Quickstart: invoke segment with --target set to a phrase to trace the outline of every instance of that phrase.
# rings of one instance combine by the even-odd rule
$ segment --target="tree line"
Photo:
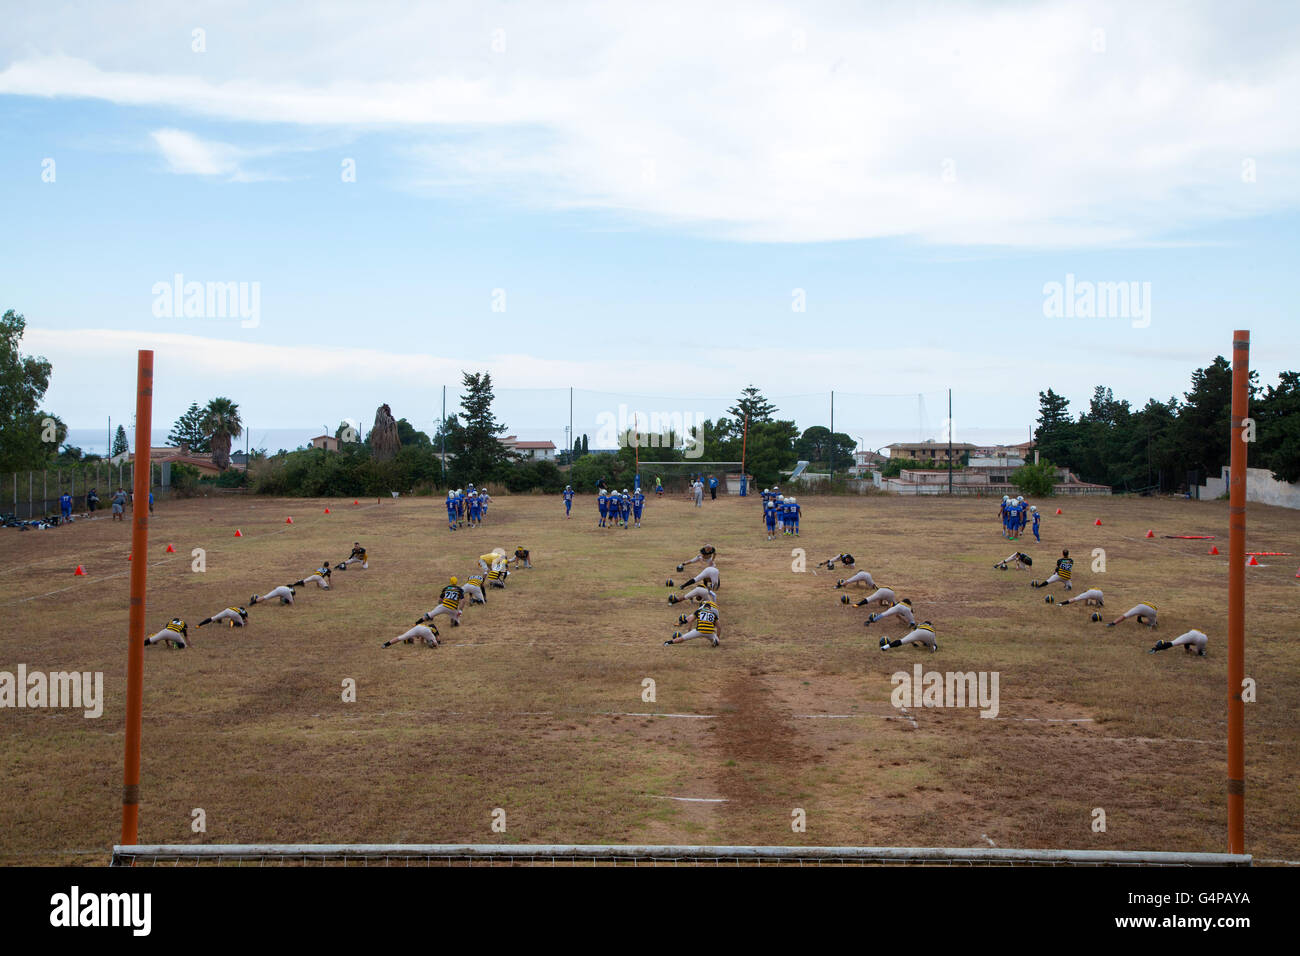
[[[1231,397],[1232,371],[1229,361],[1221,356],[1191,374],[1189,391],[1166,400],[1150,399],[1140,408],[1133,408],[1127,400],[1116,400],[1110,387],[1096,386],[1087,409],[1073,417],[1067,399],[1050,389],[1039,393],[1039,412],[1034,438],[1041,458],[1070,469],[1085,481],[1101,483],[1122,491],[1180,491],[1218,475],[1230,459]],[[1300,481],[1300,372],[1283,371],[1277,384],[1261,389],[1256,372],[1250,374],[1250,411],[1255,433],[1248,450],[1250,467],[1267,468],[1278,481]]]

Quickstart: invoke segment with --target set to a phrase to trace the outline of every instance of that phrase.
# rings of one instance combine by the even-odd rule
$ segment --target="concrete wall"
[[[1247,501],[1296,509],[1300,509],[1300,484],[1277,481],[1268,469],[1247,468]],[[1224,465],[1220,478],[1208,478],[1205,484],[1200,487],[1200,498],[1205,499],[1214,499],[1228,491],[1230,467]]]

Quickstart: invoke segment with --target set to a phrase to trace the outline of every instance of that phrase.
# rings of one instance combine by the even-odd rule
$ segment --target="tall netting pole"
[[[139,793],[141,761],[143,668],[146,615],[145,593],[148,561],[148,501],[151,467],[138,468],[139,461],[150,464],[154,352],[150,350],[139,350],[138,355],[135,454],[136,465],[133,469],[132,553],[142,559],[131,562],[130,579],[125,745],[121,840],[124,846],[138,843]]]
[[[1247,480],[1247,445],[1245,440],[1248,410],[1249,352],[1249,330],[1234,331],[1233,356],[1229,505],[1229,602],[1227,675],[1228,687],[1228,831],[1229,853],[1244,853],[1244,705],[1242,697],[1244,674],[1244,610]]]

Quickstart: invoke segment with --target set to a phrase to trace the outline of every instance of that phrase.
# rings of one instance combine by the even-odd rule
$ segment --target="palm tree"
[[[210,401],[203,412],[202,429],[209,437],[213,463],[223,471],[229,467],[231,441],[242,434],[243,424],[240,418],[238,406],[228,398],[218,397]]]

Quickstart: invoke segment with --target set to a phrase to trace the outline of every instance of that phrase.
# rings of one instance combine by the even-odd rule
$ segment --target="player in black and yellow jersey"
[[[231,627],[242,627],[247,623],[248,613],[244,607],[228,607],[199,622],[198,627],[204,626],[210,623],[217,623],[225,620]]]
[[[530,554],[529,550],[522,547],[517,547],[514,552],[514,556],[511,560],[516,564],[520,564],[525,568],[532,568],[530,560]]]
[[[504,588],[509,572],[506,566],[507,563],[504,558],[500,558],[487,573],[487,582],[489,587]]]
[[[483,573],[479,572],[471,575],[463,585],[464,592],[472,604],[486,604],[485,587],[485,578]]]
[[[929,621],[925,621],[903,637],[892,641],[884,637],[880,638],[880,649],[884,651],[902,646],[906,644],[923,644],[928,646],[932,652],[937,651],[937,642],[933,625]]]
[[[693,619],[694,623],[693,629],[686,633],[675,632],[670,640],[664,642],[665,646],[683,643],[696,638],[703,637],[709,640],[714,647],[719,647],[719,635],[720,629],[718,607],[713,601],[704,601],[689,619],[683,616],[682,624]]]
[[[437,606],[417,619],[416,626],[429,621],[440,615],[447,615],[451,617],[453,626],[459,626],[464,594],[457,577],[451,576],[448,584],[442,590]]]
[[[183,619],[174,618],[161,630],[143,641],[145,646],[162,643],[171,648],[185,649],[189,644],[187,625]]]
[[[1137,605],[1107,624],[1108,627],[1113,627],[1130,618],[1136,618],[1138,624],[1145,624],[1152,628],[1157,627],[1157,609],[1155,605],[1148,602]]]
[[[328,559],[318,568],[312,574],[292,583],[289,587],[299,587],[304,586],[309,583],[315,583],[322,589],[330,589],[330,582],[331,568]]]
[[[1073,590],[1071,581],[1073,564],[1073,559],[1069,557],[1069,552],[1066,548],[1062,553],[1062,557],[1057,560],[1054,572],[1049,578],[1041,582],[1035,581],[1031,582],[1031,588],[1045,587],[1058,582],[1064,582],[1066,590]]]
[[[883,585],[877,585],[876,590],[871,594],[857,602],[854,606],[859,607],[868,606],[872,604],[880,604],[882,608],[890,608],[896,601],[896,595],[894,589]],[[841,595],[841,603],[847,604],[850,600],[848,595]]]
[[[397,638],[383,642],[382,647],[387,648],[399,643],[414,644],[417,640],[432,648],[440,646],[439,633],[436,627],[432,627],[421,624],[417,624]]]
[[[360,563],[363,569],[368,569],[368,557],[366,549],[360,546],[359,542],[354,542],[353,548],[348,558],[344,561],[336,565],[335,569],[341,571],[345,571],[349,565],[356,563]]]

